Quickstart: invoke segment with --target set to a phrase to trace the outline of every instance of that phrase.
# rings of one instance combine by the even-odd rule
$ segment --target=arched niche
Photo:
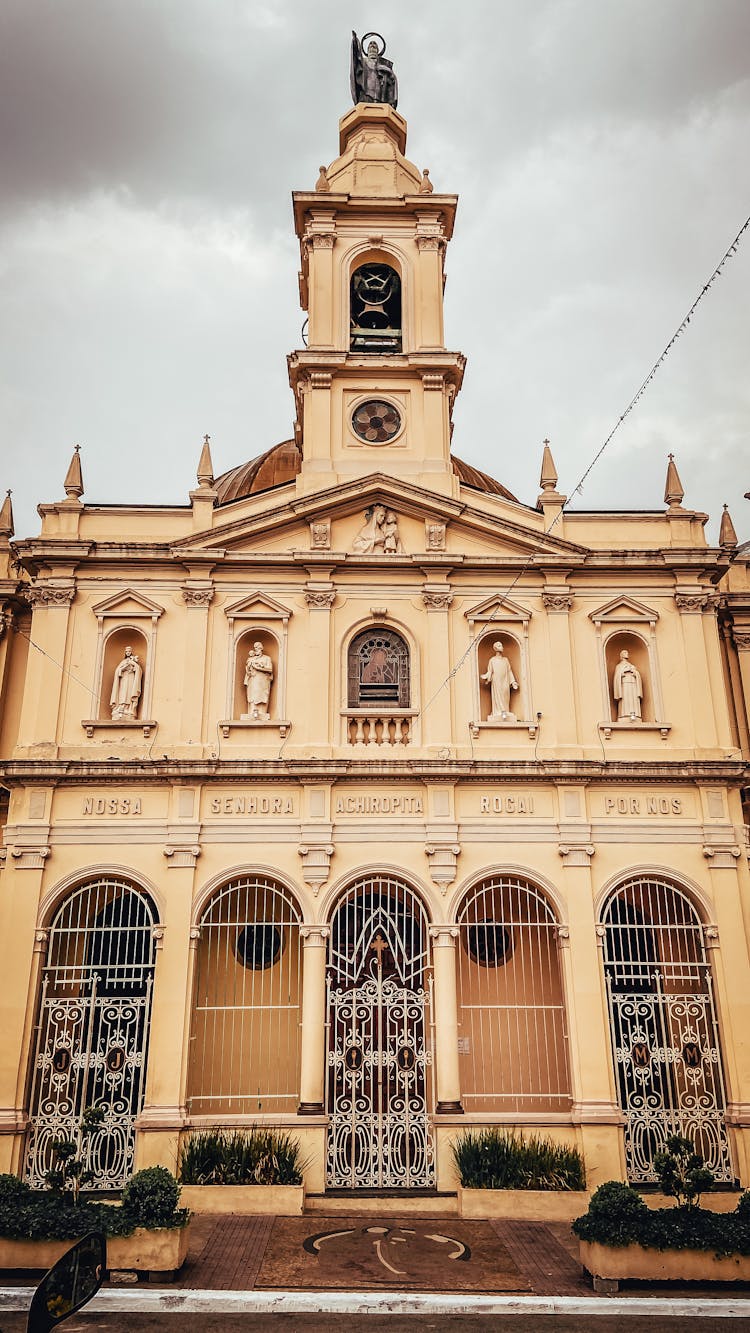
[[[277,704],[279,685],[280,646],[276,634],[265,628],[253,626],[244,630],[236,641],[235,650],[234,699],[233,717],[245,722],[258,721],[269,721],[278,715]],[[245,679],[248,668],[248,660],[256,656],[263,667],[257,673],[258,686],[255,692],[258,702],[253,702],[248,694],[249,688],[252,696],[252,685],[247,685]],[[262,697],[266,692],[268,686],[268,698],[264,701]],[[261,653],[256,653],[256,645],[260,645]],[[266,669],[270,660],[271,672]]]
[[[88,737],[92,737],[98,729],[140,727],[146,737],[156,724],[152,719],[153,679],[158,623],[165,609],[135,589],[126,588],[92,607],[98,623],[97,643],[92,683],[93,704],[91,717],[81,721]],[[111,703],[115,676],[119,665],[125,657],[127,648],[137,657],[141,675],[139,682],[135,672],[135,686],[131,689],[128,702],[124,685],[116,691],[115,703]],[[132,696],[139,690],[137,700]]]
[[[352,352],[367,354],[387,355],[401,352],[403,345],[403,301],[401,275],[390,258],[360,257],[351,273],[349,281],[349,347]]]
[[[605,641],[605,657],[607,678],[609,689],[610,716],[613,721],[638,723],[655,721],[648,646],[640,636],[632,631],[622,630],[611,634]],[[615,679],[621,661],[631,663],[636,671],[629,697],[627,687],[620,686],[616,692]],[[623,651],[628,654],[627,660],[620,657]]]
[[[227,621],[226,691],[224,718],[218,724],[224,737],[229,738],[236,729],[269,727],[277,730],[283,738],[291,725],[285,718],[286,702],[286,673],[288,626],[292,611],[262,591],[257,590],[224,608]],[[254,709],[248,698],[245,676],[247,662],[256,642],[261,645],[260,655],[269,660],[272,668],[271,684],[266,705]]]
[[[657,731],[667,740],[671,727],[666,719],[661,687],[657,646],[657,626],[659,615],[656,610],[628,596],[621,595],[588,615],[596,629],[601,691],[601,708],[599,729],[605,739],[611,739],[613,731],[620,736],[628,732]],[[637,707],[627,709],[625,716],[617,716],[621,711],[615,698],[615,675],[621,655],[625,650],[640,676],[640,717]]]
[[[121,722],[134,722],[143,716],[144,689],[149,663],[149,645],[145,634],[134,626],[127,625],[114,628],[104,638],[99,710],[99,720]],[[131,670],[124,664],[130,659],[135,659],[135,668]]]
[[[481,720],[496,725],[501,725],[505,722],[514,722],[524,717],[527,710],[522,685],[524,670],[522,647],[518,639],[508,631],[492,629],[483,634],[477,647],[477,662],[479,677]],[[495,643],[502,643],[502,655],[509,664],[511,675],[510,679],[516,683],[516,688],[510,688],[508,714],[507,718],[493,716],[492,699],[492,683],[482,679],[488,674],[490,663],[495,656]]]

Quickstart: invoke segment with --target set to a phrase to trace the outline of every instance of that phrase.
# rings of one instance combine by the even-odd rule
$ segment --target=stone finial
[[[319,176],[315,186],[316,192],[329,192],[331,188],[325,165],[321,165],[319,169]]]
[[[84,490],[80,457],[80,445],[75,445],[74,451],[64,482],[64,488],[68,499],[79,499]]]
[[[11,490],[8,489],[4,500],[0,509],[0,537],[11,538],[14,534],[14,523],[11,499]]]
[[[543,491],[555,491],[557,486],[558,476],[550,448],[550,443],[547,438],[543,442],[544,446],[540,478],[540,485]]]
[[[684,495],[684,491],[674,459],[674,455],[670,452],[669,456],[664,495],[664,502],[668,505],[670,510],[680,509]]]
[[[202,489],[210,489],[214,480],[212,459],[210,448],[210,436],[205,434],[197,471],[197,478],[199,485]]]
[[[719,545],[723,548],[735,548],[738,544],[738,538],[728,509],[728,505],[724,503],[721,519],[719,538]]]
[[[422,172],[422,178],[419,187],[419,193],[432,193],[434,188],[429,176],[429,171],[426,167]]]

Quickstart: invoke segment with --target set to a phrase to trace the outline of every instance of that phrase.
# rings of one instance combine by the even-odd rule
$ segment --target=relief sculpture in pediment
[[[394,511],[381,504],[375,504],[365,511],[365,523],[354,539],[352,548],[354,552],[366,554],[400,555],[405,553],[400,536],[397,516]]]

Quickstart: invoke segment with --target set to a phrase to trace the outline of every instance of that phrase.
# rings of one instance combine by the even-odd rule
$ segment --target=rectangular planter
[[[136,1229],[131,1236],[107,1238],[107,1270],[154,1274],[164,1277],[178,1272],[184,1262],[187,1252],[190,1227],[189,1223],[183,1228]],[[19,1270],[48,1270],[75,1242],[75,1238],[68,1240],[16,1240],[0,1237],[0,1269]]]
[[[282,1216],[298,1216],[303,1214],[305,1193],[304,1185],[182,1185],[180,1196],[180,1206],[186,1207],[197,1214],[232,1214],[245,1215],[262,1214]]]
[[[621,1280],[632,1279],[649,1281],[750,1282],[750,1256],[735,1255],[718,1258],[711,1251],[691,1250],[659,1250],[633,1245],[625,1247],[610,1247],[595,1242],[579,1241],[579,1249],[582,1267],[593,1276],[595,1289],[605,1291],[614,1291]]]
[[[528,1221],[570,1221],[587,1211],[590,1195],[588,1191],[554,1191],[466,1189],[459,1186],[459,1214],[465,1218],[488,1219],[510,1219]]]

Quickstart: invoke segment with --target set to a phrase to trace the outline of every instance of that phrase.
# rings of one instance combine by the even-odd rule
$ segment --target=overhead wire
[[[541,534],[542,539],[548,537],[560,519],[572,496],[582,492],[584,484],[618,431],[644,394],[679,338],[688,326],[698,306],[720,275],[724,267],[737,251],[743,236],[750,226],[750,216],[748,216],[727,248],[639,387],[592,458],[569,496],[564,499],[549,525]],[[415,720],[421,719],[440,694],[456,676],[476,647],[479,634],[475,634],[466,649],[452,669],[417,714]],[[507,598],[530,567],[535,558],[543,549],[543,541],[539,539],[528,554],[526,559],[504,591],[497,594],[499,601]],[[495,610],[483,624],[485,626],[498,619]]]

